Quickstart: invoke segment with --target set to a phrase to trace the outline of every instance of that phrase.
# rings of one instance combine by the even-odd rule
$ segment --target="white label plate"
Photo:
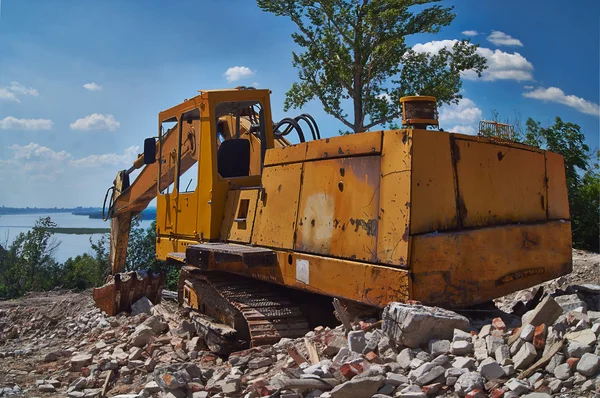
[[[306,284],[309,284],[309,264],[308,260],[304,260],[298,259],[296,261],[296,279]]]

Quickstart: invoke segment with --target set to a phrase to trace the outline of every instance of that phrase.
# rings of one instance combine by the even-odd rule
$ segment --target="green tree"
[[[60,281],[60,285],[66,288],[83,290],[92,287],[96,287],[103,284],[106,276],[106,270],[103,264],[96,258],[88,253],[85,253],[74,258],[69,258],[62,266],[62,275]]]
[[[286,94],[285,109],[301,107],[316,97],[322,104],[325,111],[340,121],[354,133],[362,132],[378,125],[390,125],[400,116],[399,99],[407,95],[431,95],[437,97],[439,103],[457,102],[460,98],[461,72],[472,70],[479,75],[486,67],[486,59],[475,52],[478,47],[465,40],[457,42],[451,51],[443,49],[436,54],[414,52],[406,43],[406,37],[421,33],[437,33],[444,26],[449,26],[455,17],[450,6],[430,5],[441,0],[256,0],[262,10],[290,18],[299,30],[292,34],[293,41],[304,51],[300,53],[293,52],[293,64],[298,70],[299,82],[295,82]],[[344,105],[351,103],[352,117],[344,111]]]
[[[7,249],[3,249],[0,258],[0,278],[4,287],[4,294],[9,297],[15,297],[31,290],[43,290],[53,287],[59,275],[59,266],[53,256],[60,243],[55,240],[50,229],[58,226],[48,217],[43,217],[38,219],[32,229],[26,232],[19,233]]]
[[[600,248],[599,235],[600,237],[599,216],[600,176],[598,162],[599,153],[597,152],[594,159],[587,144],[585,144],[585,137],[579,125],[562,121],[561,117],[556,117],[555,122],[552,126],[544,127],[538,122],[530,118],[527,120],[524,143],[561,154],[564,158],[566,179],[571,216],[574,247],[599,252]]]

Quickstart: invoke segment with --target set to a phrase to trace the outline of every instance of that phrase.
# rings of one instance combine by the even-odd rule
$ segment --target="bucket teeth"
[[[93,296],[96,306],[105,312],[110,316],[114,316],[121,312],[130,310],[132,304],[141,298],[145,296],[155,305],[160,302],[165,276],[164,274],[155,274],[151,272],[137,271],[117,274],[110,277],[109,281],[104,285],[93,290]]]

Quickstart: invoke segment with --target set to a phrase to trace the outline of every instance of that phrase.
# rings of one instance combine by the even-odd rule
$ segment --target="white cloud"
[[[533,80],[533,65],[524,57],[518,53],[510,53],[499,50],[492,50],[488,48],[478,47],[477,54],[486,58],[488,68],[482,72],[482,78],[487,81],[504,80],[528,81]],[[451,51],[453,46],[458,40],[452,40],[433,41],[421,44],[417,44],[412,48],[417,52],[423,52],[438,53],[443,47]],[[468,71],[463,73],[463,77],[469,80],[477,80],[479,76],[473,71]]]
[[[126,149],[125,149],[122,155],[114,154],[115,153],[96,155],[90,155],[86,157],[70,161],[69,164],[71,166],[85,168],[91,168],[103,166],[130,165],[138,156],[139,146],[132,146]]]
[[[90,82],[92,83],[87,83],[83,85],[84,88],[90,91],[99,91],[103,89],[103,87],[102,86],[95,83],[96,82]]]
[[[251,86],[255,88],[258,88],[260,86],[258,82],[253,82]]]
[[[474,30],[467,30],[462,32],[462,34],[466,36],[476,36],[480,34],[480,33]]]
[[[493,31],[487,38],[487,40],[498,46],[517,46],[522,47],[523,45],[521,41],[503,32],[499,31]]]
[[[523,89],[528,90],[532,90],[534,87],[530,85],[527,85],[523,87],[525,88]]]
[[[12,81],[10,85],[6,87],[0,88],[0,100],[4,100],[13,101],[19,103],[21,102],[18,96],[39,96],[39,92],[31,87],[26,87],[15,81]]]
[[[445,131],[458,133],[461,134],[472,135],[476,135],[477,133],[476,129],[472,126],[466,125],[468,126],[462,125],[456,125],[450,129],[446,129]]]
[[[391,96],[387,93],[383,93],[378,95],[377,94],[376,98],[385,100],[387,102],[390,104],[392,104]]]
[[[460,99],[458,104],[443,105],[440,111],[439,121],[443,123],[453,123],[470,124],[478,122],[482,117],[482,112],[473,101],[467,98]]]
[[[596,116],[600,116],[600,105],[594,103],[573,95],[566,95],[563,90],[556,87],[542,88],[544,87],[538,87],[537,89],[523,93],[523,97],[559,103],[575,109],[583,113]]]
[[[32,130],[47,130],[51,129],[53,124],[52,120],[48,119],[19,119],[9,116],[1,120],[0,121],[0,129],[9,129]]]
[[[34,160],[48,160],[59,161],[67,159],[71,157],[71,155],[65,151],[61,151],[57,152],[47,147],[32,142],[28,144],[23,146],[15,144],[9,147],[13,152],[14,156],[13,158],[17,160],[21,159]]]
[[[69,125],[72,130],[88,131],[86,130],[107,130],[114,131],[120,126],[120,122],[115,119],[113,115],[106,115],[95,113],[94,114],[86,116],[83,118],[78,119],[74,122]]]
[[[255,74],[255,72],[244,66],[235,66],[227,69],[227,70],[224,74],[228,82],[233,82],[245,78],[249,77]]]

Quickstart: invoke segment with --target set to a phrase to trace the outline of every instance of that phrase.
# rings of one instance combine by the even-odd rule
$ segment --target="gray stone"
[[[545,371],[549,373],[553,373],[556,367],[561,364],[565,361],[565,356],[559,353],[553,356],[548,363],[545,368]]]
[[[504,372],[502,368],[496,361],[491,358],[488,358],[480,363],[478,370],[484,378],[488,381],[498,379],[504,376]]]
[[[415,357],[413,350],[409,348],[404,348],[398,355],[396,359],[396,360],[400,365],[403,369],[405,369],[409,368],[411,362]]]
[[[533,393],[528,394],[521,396],[524,398],[551,398],[551,395],[547,394],[548,393],[535,392]]]
[[[385,384],[376,392],[378,393],[372,396],[374,397],[381,396],[385,396],[385,397],[389,396],[393,393],[397,386],[395,385],[389,384]]]
[[[521,348],[517,354],[513,357],[513,361],[516,369],[526,369],[529,365],[533,363],[537,355],[536,351],[534,347],[531,343],[526,342]]]
[[[440,355],[449,353],[451,344],[449,340],[431,340],[429,343],[429,351],[430,353],[434,358],[439,356]]]
[[[525,324],[522,328],[520,332],[520,338],[525,341],[530,342],[532,343],[535,330],[534,326],[530,324]]]
[[[153,305],[148,298],[144,296],[131,305],[131,315],[133,316],[138,315],[143,313],[150,314],[151,314],[153,306]]]
[[[590,322],[595,323],[595,322],[600,320],[600,311],[588,311],[587,314],[590,321]]]
[[[458,329],[454,329],[453,334],[453,342],[460,341],[465,341],[472,342],[472,338],[471,334],[465,331]]]
[[[474,354],[475,358],[479,361],[481,361],[488,357],[488,353],[487,344],[485,340],[486,339],[481,338],[474,340]]]
[[[439,377],[444,375],[446,369],[441,366],[434,366],[434,367],[424,374],[421,375],[415,382],[416,385],[422,386],[426,385],[430,383]]]
[[[342,384],[338,385],[331,390],[330,395],[331,398],[356,398],[369,397],[375,394],[383,384],[385,379],[383,376],[375,376],[373,377],[369,377],[357,379],[353,379]]]
[[[38,390],[42,392],[44,392],[51,393],[56,392],[56,388],[53,385],[49,384],[43,384],[38,386]]]
[[[73,356],[71,359],[71,369],[74,371],[79,371],[84,367],[90,365],[92,362],[92,355],[88,354],[81,354],[79,355]]]
[[[257,369],[269,366],[273,363],[272,359],[267,357],[259,357],[251,360],[248,364],[248,368],[251,369]]]
[[[473,352],[473,346],[471,342],[462,340],[458,340],[460,341],[453,341],[451,347],[450,351],[453,355],[462,356],[467,355]]]
[[[520,339],[517,339],[510,347],[510,352],[511,356],[513,356],[517,354],[517,353],[525,343],[526,342]]]
[[[444,339],[448,340],[452,338],[454,329],[468,330],[470,324],[467,318],[451,311],[435,307],[431,307],[420,305],[409,305],[392,301],[383,311],[383,321],[382,330],[391,340],[400,345],[415,348],[426,345],[432,339]]]
[[[502,365],[509,365],[508,361],[512,362],[510,355],[510,350],[508,346],[504,344],[503,344],[496,349],[494,354],[497,362]]]
[[[499,346],[503,345],[504,343],[504,339],[500,337],[490,335],[486,337],[486,343],[488,350],[488,355],[493,355]]]
[[[468,372],[469,370],[465,368],[450,368],[445,370],[444,376],[447,378],[451,377],[455,377],[457,378],[461,376],[463,374]]]
[[[152,393],[151,394],[160,392],[160,388],[156,382],[154,381],[150,381],[145,385],[144,389],[150,393]]]
[[[515,365],[505,365],[507,366],[503,366],[502,368],[504,372],[505,376],[509,377],[515,374],[516,372],[514,366]]]
[[[571,377],[572,373],[570,365],[566,363],[556,366],[556,367],[553,372],[555,377],[560,380],[566,380],[570,377]]]
[[[585,353],[578,362],[576,366],[576,370],[581,374],[589,377],[593,376],[597,372],[599,365],[600,358],[596,355],[589,353]]]
[[[160,334],[164,333],[169,330],[169,328],[168,323],[164,320],[165,319],[161,316],[155,315],[157,316],[152,316],[145,320],[142,325],[148,326],[152,328],[153,333],[157,335]]]
[[[457,380],[455,386],[454,384],[455,392],[461,397],[476,389],[484,390],[484,378],[477,372],[467,372],[460,376]]]
[[[564,312],[568,312],[576,309],[579,307],[583,307],[584,311],[582,312],[587,312],[587,306],[586,302],[581,300],[577,294],[573,294],[569,295],[558,296],[553,299],[563,308]]]
[[[423,375],[427,373],[433,368],[437,365],[430,363],[423,363],[422,365],[417,368],[412,370],[409,374],[408,376],[409,380],[414,382],[415,381]]]
[[[418,358],[425,362],[430,362],[433,358],[428,352],[421,350],[417,350],[416,354],[416,358]]]
[[[547,325],[552,325],[564,311],[560,305],[550,296],[546,296],[536,307],[534,310],[532,310],[528,317],[528,321],[522,323],[529,323],[534,326],[538,326],[543,323]]]
[[[596,341],[596,336],[594,332],[590,329],[585,329],[583,330],[569,333],[565,334],[565,338],[570,342],[576,342],[580,344],[585,345],[592,346]]]
[[[471,368],[475,366],[476,362],[473,358],[467,357],[456,357],[453,362],[452,365],[454,368],[465,369]]]
[[[82,391],[68,391],[67,393],[67,397],[70,398],[84,398],[86,394]]]
[[[399,392],[395,394],[395,397],[408,398],[425,398],[426,394],[422,392],[421,388],[415,385],[411,385],[406,387]]]
[[[409,367],[411,369],[416,369],[418,368],[425,363],[424,361],[418,358],[415,358],[410,362]]]
[[[450,365],[450,358],[446,355],[440,355],[432,360],[431,363],[434,363],[432,364],[442,366],[446,368]]]
[[[129,336],[129,343],[134,346],[138,347],[142,347],[146,345],[150,339],[154,334],[152,327],[142,324],[137,326],[133,333]]]
[[[409,382],[408,378],[405,375],[393,373],[392,374],[391,372],[386,374],[385,384],[399,385],[404,384],[408,384]]]
[[[585,353],[590,353],[594,350],[591,346],[578,343],[579,342],[572,341],[574,342],[569,342],[565,348],[565,352],[567,357],[581,358]]]
[[[352,331],[348,333],[348,346],[349,350],[358,353],[362,353],[366,346],[365,333],[361,330],[357,331]]]
[[[530,390],[528,386],[526,385],[524,381],[516,379],[517,378],[512,378],[505,383],[505,386],[511,391],[518,395],[521,395],[526,393]]]
[[[558,379],[554,379],[550,381],[549,380],[548,387],[551,391],[554,394],[560,391],[560,390],[562,386],[562,381]]]
[[[365,335],[366,340],[367,340],[366,345],[362,352],[363,354],[367,354],[367,353],[376,351],[378,347],[378,345],[380,341],[383,336],[381,331],[377,329],[372,332],[370,332],[366,334]],[[367,337],[369,334],[368,339]]]

